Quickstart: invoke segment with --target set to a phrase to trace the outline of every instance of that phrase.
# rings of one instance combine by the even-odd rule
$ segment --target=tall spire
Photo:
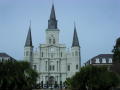
[[[31,20],[30,22],[29,31],[28,32],[26,41],[25,46],[26,47],[30,46],[31,48],[32,46],[32,41],[31,28]]]
[[[74,33],[73,38],[72,47],[77,47],[75,46],[80,47],[79,44],[79,42],[77,34],[75,22],[74,25]]]
[[[57,22],[55,13],[54,4],[52,4],[51,14],[50,15],[50,19],[48,21],[48,29],[57,29]]]
[[[55,9],[54,8],[54,4],[52,4],[52,8],[50,16],[50,20],[56,20]]]

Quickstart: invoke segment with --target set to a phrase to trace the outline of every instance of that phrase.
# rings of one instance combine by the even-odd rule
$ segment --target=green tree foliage
[[[106,68],[107,67],[103,67],[89,66],[85,66],[87,67],[82,67],[80,72],[76,73],[75,76],[73,76],[70,80],[70,78],[66,80],[66,84],[73,90],[108,90],[112,87],[114,87],[119,83],[119,79],[117,75],[113,72],[109,72]]]
[[[113,62],[116,63],[120,63],[120,45],[119,48],[117,44],[115,47],[114,45],[113,54]]]
[[[113,53],[113,63],[112,70],[118,74],[120,75],[120,38],[118,38],[116,42],[116,45],[114,46]]]
[[[0,62],[0,90],[31,90],[32,88],[36,83],[37,78],[38,74],[37,75],[36,71],[33,70],[28,62],[20,61],[2,61],[4,62]]]

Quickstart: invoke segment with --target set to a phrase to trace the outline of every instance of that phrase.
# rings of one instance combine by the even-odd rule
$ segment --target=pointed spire
[[[74,25],[74,33],[73,38],[72,47],[77,47],[75,46],[80,47],[79,44],[79,42],[77,34],[75,22]]]
[[[48,29],[57,29],[57,22],[55,13],[54,4],[52,4],[51,14],[50,15],[50,19],[48,21]]]
[[[50,16],[50,20],[56,20],[55,9],[54,8],[54,4],[52,4],[52,8]]]
[[[30,46],[31,48],[32,46],[32,41],[31,28],[31,20],[30,22],[29,31],[28,32],[26,41],[25,46],[26,47]]]

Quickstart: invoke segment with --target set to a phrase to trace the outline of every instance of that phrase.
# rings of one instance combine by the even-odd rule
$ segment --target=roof
[[[99,59],[100,62],[102,62],[102,59],[106,59],[107,60],[106,64],[107,63],[109,59],[113,57],[113,54],[101,54],[99,55],[98,55],[94,57],[91,59],[91,63],[95,63],[97,58],[98,59]]]
[[[30,47],[34,46],[32,45],[32,41],[31,28],[31,24],[29,27],[29,31],[28,32],[26,41],[25,46],[26,47],[30,46]]]
[[[98,58],[112,58],[113,56],[113,54],[102,54],[98,55],[92,58],[91,60]]]
[[[49,29],[53,29],[57,30],[57,22],[55,12],[54,5],[52,5],[51,14],[50,15],[50,19],[48,21],[48,29],[51,30]]]
[[[9,55],[5,53],[0,53],[0,57],[3,58],[10,58],[12,60],[16,60],[14,58]]]
[[[52,5],[51,13],[50,16],[50,20],[56,20],[55,9],[54,10],[54,5]]]
[[[4,53],[0,53],[0,57],[10,57],[8,54]]]
[[[78,36],[77,35],[76,26],[74,26],[74,33],[73,38],[72,47],[77,47],[75,46],[79,47],[80,46],[79,43]]]
[[[96,56],[86,62],[85,65],[89,65],[89,64],[111,64],[112,62],[111,61],[109,62],[110,58],[112,59],[113,58],[113,54],[100,54]],[[99,59],[100,63],[96,63],[96,59]],[[102,60],[105,59],[106,60],[106,63],[102,63]],[[109,63],[108,62],[109,62]]]

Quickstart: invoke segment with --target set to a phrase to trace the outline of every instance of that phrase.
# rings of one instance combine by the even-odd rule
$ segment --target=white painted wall
[[[59,44],[59,30],[46,30],[46,44],[40,44],[39,49],[34,52],[33,51],[33,49],[29,47],[25,47],[24,50],[24,52],[29,52],[29,54],[32,50],[33,54],[33,56],[26,56],[25,54],[24,59],[25,60],[30,61],[31,59],[33,60],[32,65],[33,63],[33,69],[35,64],[37,66],[36,70],[39,74],[38,83],[42,81],[43,81],[44,85],[48,79],[49,76],[53,76],[58,83],[59,84],[61,80],[63,82],[67,79],[65,78],[71,77],[77,72],[79,71],[80,67],[80,48],[78,47],[73,47],[72,46],[71,51],[68,52],[66,49],[66,46],[63,44]],[[50,45],[49,40],[52,36],[54,37],[56,42],[55,44],[51,43]],[[49,70],[50,65],[53,66],[54,66],[54,70]],[[68,71],[68,65],[70,65],[70,71]],[[76,70],[76,66],[77,64],[79,68],[77,69]],[[78,52],[78,53],[76,56],[75,53]]]

